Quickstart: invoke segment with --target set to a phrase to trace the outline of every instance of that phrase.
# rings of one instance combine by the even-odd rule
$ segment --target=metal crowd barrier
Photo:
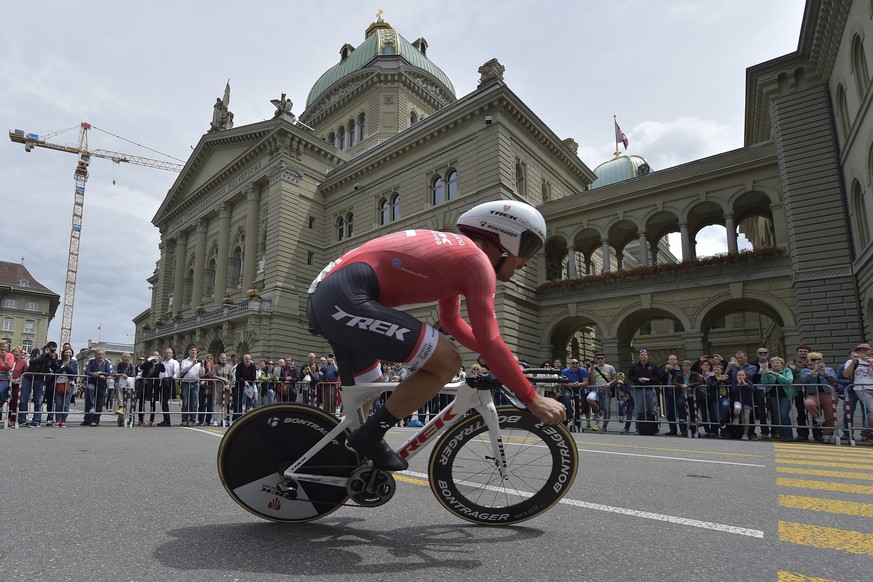
[[[84,391],[88,378],[84,373],[76,375],[52,373],[37,373],[28,371],[22,374],[15,386],[10,386],[9,393],[5,408],[5,416],[0,410],[0,425],[3,429],[20,427],[29,417],[36,426],[51,426],[58,422],[65,426],[69,417],[84,414],[88,411],[74,409],[78,398],[84,399]]]

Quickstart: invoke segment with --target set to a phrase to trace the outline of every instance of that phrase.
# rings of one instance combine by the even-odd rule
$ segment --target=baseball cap
[[[873,349],[869,343],[862,343],[858,345],[857,345],[855,349],[869,349],[867,350]]]
[[[640,355],[641,354],[646,353],[647,355],[648,351],[646,349],[643,349],[639,350]]]

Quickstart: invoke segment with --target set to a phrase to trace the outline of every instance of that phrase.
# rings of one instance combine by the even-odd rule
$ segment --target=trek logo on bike
[[[336,312],[332,314],[332,318],[338,321],[346,319],[345,324],[350,327],[356,327],[390,337],[394,337],[400,341],[404,341],[404,334],[412,331],[393,323],[366,317],[357,316],[347,313],[337,306],[335,306]]]

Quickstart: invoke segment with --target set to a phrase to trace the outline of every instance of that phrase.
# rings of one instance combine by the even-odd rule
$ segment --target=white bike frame
[[[499,418],[490,390],[482,390],[471,387],[464,382],[447,384],[440,393],[454,394],[455,398],[433,418],[406,441],[397,451],[400,456],[406,459],[410,459],[419,453],[426,444],[460,420],[468,410],[473,409],[480,413],[487,427],[496,466],[503,480],[508,478],[505,450],[499,430]],[[341,387],[344,414],[339,424],[335,427],[285,470],[284,477],[300,482],[311,482],[346,487],[348,477],[338,477],[296,472],[328,443],[333,441],[346,429],[354,430],[362,425],[365,419],[363,413],[362,406],[385,392],[394,390],[398,383],[378,383],[374,382]]]

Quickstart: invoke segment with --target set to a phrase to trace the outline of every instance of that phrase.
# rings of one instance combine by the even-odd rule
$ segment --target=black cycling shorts
[[[327,339],[336,356],[343,385],[354,385],[356,377],[363,382],[373,381],[381,377],[380,359],[422,366],[434,352],[439,338],[439,333],[431,326],[403,312],[381,304],[378,278],[372,268],[365,263],[352,263],[320,281],[309,296],[307,316],[313,330]]]

